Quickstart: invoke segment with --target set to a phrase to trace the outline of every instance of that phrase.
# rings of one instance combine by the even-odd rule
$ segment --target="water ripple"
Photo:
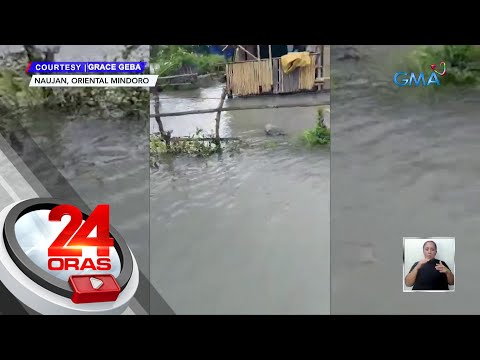
[[[151,278],[156,287],[162,288],[175,310],[181,313],[326,313],[329,306],[328,278],[329,259],[329,206],[330,150],[309,150],[295,145],[295,139],[302,131],[315,125],[315,107],[285,111],[243,111],[226,113],[222,132],[244,139],[246,146],[237,154],[202,159],[182,157],[160,162],[158,170],[151,173],[151,210],[152,258],[157,259],[152,266]],[[176,134],[187,134],[196,126],[210,126],[213,116],[181,117],[169,120],[167,128],[173,128]],[[162,110],[214,107],[217,101],[201,103],[183,99],[179,96],[162,104]],[[270,139],[265,137],[263,128],[267,122],[283,127],[289,135],[283,139]],[[245,99],[249,103],[275,101],[300,101],[286,97],[281,99]],[[198,90],[199,94],[214,96],[220,89],[214,88],[209,90]],[[244,101],[235,98],[230,104],[235,107]],[[315,97],[307,96],[305,100],[315,101]]]

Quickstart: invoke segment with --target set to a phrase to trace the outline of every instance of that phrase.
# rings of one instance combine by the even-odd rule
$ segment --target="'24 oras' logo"
[[[66,226],[53,242],[48,249],[48,269],[53,271],[70,270],[85,270],[90,269],[96,271],[108,271],[112,268],[110,256],[110,248],[114,247],[114,239],[110,236],[109,227],[109,205],[105,204],[98,205],[87,219],[83,223],[83,214],[79,209],[71,205],[65,204],[54,207],[49,214],[49,221],[61,221],[64,215],[70,215],[71,219]],[[82,259],[84,247],[96,247],[97,253],[97,259],[89,257]],[[89,236],[95,228],[98,235],[94,237]]]
[[[418,75],[413,72],[409,73],[405,72],[398,72],[394,74],[393,80],[394,84],[400,87],[409,86],[415,85],[415,87],[422,86],[427,86],[434,85],[441,86],[439,76],[442,77],[446,75],[446,64],[443,60],[438,65],[434,64],[430,65],[432,72],[428,75],[428,79],[426,79],[425,73],[421,71]]]

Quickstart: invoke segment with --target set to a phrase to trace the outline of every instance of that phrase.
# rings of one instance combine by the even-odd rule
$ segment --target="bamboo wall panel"
[[[330,52],[330,45],[326,45],[324,46],[323,57],[323,70],[322,77],[327,78],[323,86],[324,89],[330,89],[331,85],[330,84],[330,57],[331,59]]]
[[[251,61],[232,63],[226,64],[227,89],[234,95],[240,96],[255,95],[263,93],[272,93],[276,94],[283,93],[290,93],[302,91],[310,91],[314,89],[315,85],[315,70],[318,54],[311,54],[311,64],[307,66],[295,69],[291,74],[285,74],[282,69],[280,62],[280,58],[268,59],[264,59],[260,61]]]

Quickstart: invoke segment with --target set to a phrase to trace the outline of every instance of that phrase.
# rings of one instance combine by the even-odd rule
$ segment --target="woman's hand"
[[[441,273],[445,273],[446,274],[451,271],[441,262],[443,261],[441,261],[435,266],[436,270],[437,270]]]
[[[429,261],[430,260],[425,258],[421,260],[420,260],[417,265],[417,269],[420,269],[423,265]]]

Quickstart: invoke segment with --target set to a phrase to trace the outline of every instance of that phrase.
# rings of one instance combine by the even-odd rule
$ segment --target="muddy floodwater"
[[[365,314],[421,314],[480,313],[480,284],[475,263],[480,251],[478,236],[480,232],[480,142],[480,91],[472,89],[439,87],[434,95],[427,93],[425,88],[397,87],[393,84],[393,74],[404,70],[397,64],[413,47],[358,46],[360,61],[337,60],[342,51],[332,52],[332,76],[337,85],[332,90],[332,172],[331,194],[332,224],[331,228],[332,268],[332,313]],[[403,237],[455,237],[455,260],[456,284],[454,293],[403,293]]]
[[[304,130],[315,126],[317,107],[234,111],[222,113],[221,135],[225,137],[240,137],[247,144],[239,153],[216,156],[206,159],[179,157],[164,160],[151,173],[151,282],[177,313],[256,314],[327,314],[330,309],[330,223],[329,219],[330,187],[330,148],[308,149],[297,144],[298,137]],[[221,86],[191,91],[162,94],[162,112],[169,112],[218,107]],[[174,136],[192,135],[198,127],[209,131],[214,128],[215,114],[201,114],[192,116],[168,117],[163,119],[164,128],[172,130]],[[279,103],[325,103],[330,98],[328,94],[322,94],[228,100],[226,106],[247,106]],[[272,139],[265,137],[264,128],[267,122],[280,127],[288,134],[284,137]],[[151,132],[158,131],[155,121],[151,121]]]

